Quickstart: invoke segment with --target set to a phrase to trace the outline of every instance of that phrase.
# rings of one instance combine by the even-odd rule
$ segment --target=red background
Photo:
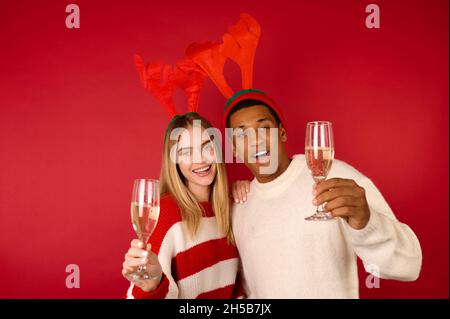
[[[182,57],[185,47],[192,41],[220,40],[228,25],[237,21],[240,12],[251,13],[262,25],[262,35],[255,63],[255,86],[270,93],[284,109],[290,129],[288,146],[290,154],[303,152],[305,122],[313,120],[329,120],[334,123],[337,158],[346,161],[371,178],[382,192],[399,219],[412,227],[421,242],[423,253],[423,266],[420,278],[412,284],[382,280],[380,290],[364,288],[365,275],[361,272],[361,297],[366,298],[448,298],[448,216],[449,212],[448,181],[448,1],[372,1],[381,7],[381,29],[368,29],[364,26],[366,1],[209,1],[77,1],[81,11],[81,28],[73,31],[65,27],[67,1],[2,1],[0,13],[0,88],[0,298],[122,298],[129,284],[121,276],[122,258],[133,235],[129,214],[132,179],[144,177],[158,178],[164,129],[168,121],[158,104],[141,87],[133,63],[133,53],[140,52],[146,60],[162,60],[171,63]],[[208,80],[201,97],[200,111],[219,126],[224,99]],[[79,265],[81,272],[80,289],[67,289],[65,267],[72,263]],[[240,80],[237,67],[231,64],[227,68],[228,77],[236,90]],[[230,165],[230,178],[249,176],[246,170]]]

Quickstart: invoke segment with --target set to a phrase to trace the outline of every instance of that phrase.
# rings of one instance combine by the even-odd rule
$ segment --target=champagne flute
[[[316,183],[319,183],[325,180],[331,168],[334,157],[334,147],[332,127],[332,122],[324,121],[307,122],[305,145],[305,157],[309,171]],[[322,221],[331,220],[334,218],[324,208],[324,203],[316,207],[316,212],[312,215],[304,219],[310,221]]]
[[[150,179],[135,179],[133,187],[131,205],[131,218],[134,229],[139,239],[143,242],[145,247],[152,233],[156,226],[158,220],[160,208],[160,204],[159,181]],[[130,275],[129,278],[132,281],[144,280],[153,278],[148,272],[145,265],[143,266],[139,266],[138,271]]]

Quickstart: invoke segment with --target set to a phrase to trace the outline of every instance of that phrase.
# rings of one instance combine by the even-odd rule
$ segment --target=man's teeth
[[[211,166],[206,166],[206,167],[199,169],[193,170],[194,173],[203,172],[209,170]]]
[[[267,155],[268,153],[268,151],[262,151],[257,153],[253,156],[255,157],[264,156],[262,155]]]

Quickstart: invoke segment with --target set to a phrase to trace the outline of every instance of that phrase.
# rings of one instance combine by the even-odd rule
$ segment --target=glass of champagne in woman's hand
[[[334,148],[332,126],[332,122],[318,121],[307,123],[305,145],[305,156],[309,171],[316,183],[320,183],[321,181],[325,180],[331,167],[334,156]],[[324,208],[324,204],[322,204],[317,207],[316,211],[313,215],[306,218],[306,220],[317,221],[324,221],[333,219],[330,213],[327,213]]]
[[[133,227],[138,237],[143,243],[145,248],[150,237],[157,224],[160,208],[159,180],[143,179],[136,179],[134,183],[132,194],[131,207],[131,216]],[[129,280],[134,281],[152,279],[145,266],[140,266],[137,271],[129,276]]]

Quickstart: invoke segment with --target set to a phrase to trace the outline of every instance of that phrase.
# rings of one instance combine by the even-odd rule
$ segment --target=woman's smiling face
[[[190,126],[181,133],[177,146],[177,160],[180,170],[186,181],[187,187],[191,183],[201,186],[208,186],[212,184],[216,175],[216,161],[213,143],[208,134],[203,134],[204,130],[202,128],[201,141],[195,141],[192,126]]]

